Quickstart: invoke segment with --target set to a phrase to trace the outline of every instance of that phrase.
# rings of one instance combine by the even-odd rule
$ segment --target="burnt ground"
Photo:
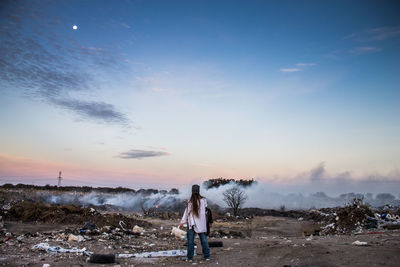
[[[10,240],[2,242],[0,249],[0,266],[42,266],[46,264],[53,266],[187,266],[191,265],[218,266],[379,266],[397,266],[400,261],[400,230],[379,231],[345,235],[307,236],[320,226],[316,222],[302,221],[291,218],[262,216],[250,219],[231,222],[215,222],[213,228],[214,232],[231,233],[241,233],[242,237],[227,235],[221,238],[210,237],[209,241],[223,241],[224,246],[220,248],[211,248],[211,262],[202,261],[201,246],[198,247],[194,263],[183,262],[180,257],[122,259],[117,259],[117,263],[109,264],[95,264],[86,262],[88,257],[83,255],[59,253],[55,254],[32,250],[33,245],[43,242],[68,248],[74,246],[80,248],[86,247],[88,251],[96,253],[134,253],[144,251],[152,251],[183,248],[184,242],[170,235],[171,227],[179,224],[177,220],[143,219],[153,225],[145,228],[146,232],[140,235],[129,235],[114,229],[114,233],[94,235],[85,235],[85,241],[79,242],[67,242],[66,233],[75,232],[82,226],[74,225],[49,224],[39,223],[26,223],[6,221],[5,229],[14,235]],[[356,246],[351,243],[357,240],[367,242],[369,246]],[[200,244],[197,238],[196,243]]]

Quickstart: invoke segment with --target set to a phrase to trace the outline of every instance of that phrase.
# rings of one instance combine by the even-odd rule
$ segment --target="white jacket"
[[[183,216],[181,220],[181,224],[187,223],[188,225],[188,229],[189,229],[193,228],[196,233],[206,233],[207,231],[206,218],[206,212],[207,202],[205,198],[201,198],[200,201],[199,212],[199,216],[195,216],[193,212],[192,204],[193,203],[189,202],[186,208]]]

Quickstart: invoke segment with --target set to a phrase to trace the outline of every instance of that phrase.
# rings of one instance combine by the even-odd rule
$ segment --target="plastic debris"
[[[145,232],[144,228],[141,227],[137,225],[135,225],[132,230],[134,233],[141,233]]]
[[[172,227],[171,235],[176,235],[174,236],[181,239],[185,239],[186,237],[186,232],[176,227]]]
[[[125,231],[126,231],[126,223],[124,221],[120,221],[119,224],[122,230]]]
[[[182,256],[186,256],[187,254],[187,250],[183,250],[182,249],[178,250],[172,250],[160,251],[150,252],[146,252],[131,254],[116,254],[117,257],[122,258],[144,258],[163,257]]]
[[[68,237],[68,242],[80,242],[85,240],[85,238],[84,237],[80,235],[79,236],[71,234]]]
[[[368,243],[366,242],[356,240],[356,241],[353,242],[352,245],[361,246],[368,246]]]
[[[70,249],[66,249],[59,246],[51,246],[47,243],[40,243],[35,245],[31,248],[34,250],[39,250],[44,251],[50,253],[82,253],[86,255],[90,255],[93,253],[91,252],[86,251],[86,248],[80,249],[74,247]]]

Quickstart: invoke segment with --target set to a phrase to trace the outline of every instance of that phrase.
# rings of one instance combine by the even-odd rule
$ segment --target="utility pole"
[[[60,170],[59,172],[58,183],[58,187],[62,186],[61,185],[61,181],[62,177],[61,176],[62,172]]]

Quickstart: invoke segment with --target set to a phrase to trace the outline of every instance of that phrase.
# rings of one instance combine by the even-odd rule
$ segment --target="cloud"
[[[286,73],[297,72],[302,71],[305,67],[309,67],[317,65],[314,63],[297,63],[294,65],[298,67],[292,68],[281,68],[280,71]]]
[[[301,67],[315,66],[317,64],[313,63],[298,63],[294,65]]]
[[[132,149],[132,150],[125,152],[120,153],[119,158],[128,159],[140,159],[150,157],[155,157],[169,155],[169,153],[163,151],[159,151],[145,150]]]
[[[367,29],[361,32],[357,33],[352,33],[345,37],[345,39],[353,39],[361,42],[365,42],[382,41],[387,39],[399,37],[400,35],[400,26],[396,26],[392,27],[383,27]]]
[[[123,23],[119,24],[125,28],[130,29],[131,27],[131,26],[125,23]]]
[[[124,114],[116,110],[114,106],[103,102],[87,101],[78,100],[69,98],[63,99],[54,99],[53,103],[59,106],[73,111],[79,114],[83,117],[93,119],[104,122],[109,123],[129,124],[129,121]]]
[[[281,68],[280,71],[282,72],[289,73],[294,72],[298,72],[302,70],[299,68]]]
[[[2,27],[0,27],[0,79],[0,85],[3,89],[14,88],[21,91],[24,95],[50,104],[54,106],[72,111],[84,119],[98,122],[118,124],[126,126],[130,123],[127,117],[114,106],[105,102],[73,99],[70,95],[91,92],[91,95],[99,85],[98,81],[92,73],[97,71],[99,73],[123,69],[123,65],[118,61],[118,56],[102,48],[92,46],[86,47],[81,45],[72,39],[68,40],[64,37],[58,36],[56,32],[57,19],[52,19],[43,13],[33,17],[29,15],[34,8],[25,7],[21,8],[17,2],[11,3],[4,12],[13,14],[9,20],[2,19]],[[44,27],[35,27],[38,23]]]
[[[357,47],[349,51],[350,53],[355,54],[357,55],[370,53],[377,52],[381,51],[383,49],[376,47],[364,46],[362,47]]]

